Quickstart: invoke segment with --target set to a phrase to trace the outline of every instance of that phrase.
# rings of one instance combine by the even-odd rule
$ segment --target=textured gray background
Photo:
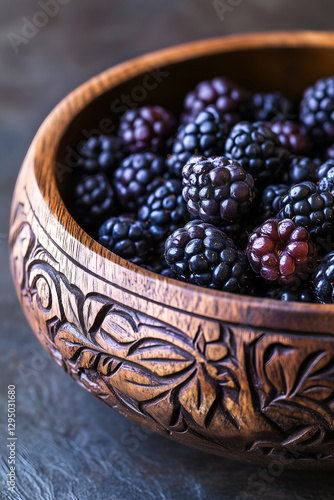
[[[8,39],[8,32],[21,33],[24,17],[30,19],[40,7],[31,0],[0,0],[0,385],[0,499],[61,500],[213,499],[231,500],[251,498],[272,499],[333,499],[333,475],[289,472],[285,471],[274,477],[270,471],[210,456],[178,445],[144,431],[109,409],[78,387],[44,353],[25,321],[14,293],[8,268],[7,239],[10,200],[16,176],[25,153],[40,123],[57,102],[73,88],[98,72],[116,63],[148,51],[190,40],[238,32],[290,29],[333,29],[334,2],[327,0],[308,1],[298,0],[241,0],[237,6],[221,22],[210,0],[70,0],[59,9],[59,13],[26,44],[22,44],[16,55]],[[6,393],[8,384],[15,384],[17,389],[17,485],[15,494],[6,493],[6,436]]]

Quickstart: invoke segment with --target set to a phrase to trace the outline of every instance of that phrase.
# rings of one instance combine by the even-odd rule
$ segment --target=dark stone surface
[[[211,456],[181,446],[139,428],[94,399],[67,377],[43,351],[24,318],[14,292],[8,267],[7,244],[9,211],[11,195],[20,164],[38,126],[55,104],[73,88],[98,72],[118,62],[148,51],[189,40],[237,32],[280,29],[333,29],[334,4],[330,1],[242,0],[220,20],[210,0],[126,0],[70,1],[59,8],[59,12],[25,44],[20,44],[16,55],[8,38],[8,33],[22,34],[23,16],[30,20],[40,8],[33,0],[1,1],[0,36],[0,340],[0,419],[1,439],[0,468],[0,499],[50,500],[187,499],[215,500],[276,499],[328,500],[333,498],[333,478],[331,473],[313,474],[280,470],[279,463],[263,469]],[[17,401],[16,493],[7,492],[7,384],[15,384]]]

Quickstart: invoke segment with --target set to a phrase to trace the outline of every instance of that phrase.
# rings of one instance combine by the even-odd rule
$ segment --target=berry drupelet
[[[127,152],[132,153],[146,151],[150,151],[162,154],[166,152],[168,140],[174,132],[175,128],[175,120],[172,114],[161,106],[144,106],[139,108],[128,110],[121,119],[119,129],[119,136],[123,142]]]
[[[247,258],[241,250],[237,250],[232,240],[225,235],[220,229],[199,220],[188,222],[185,227],[177,230],[167,239],[165,247],[165,256],[167,262],[181,280],[207,287],[222,290],[229,292],[241,293],[245,290],[248,280],[248,271]]]
[[[316,295],[319,301],[326,304],[334,303],[334,252],[330,252],[325,258],[319,265],[316,270],[313,278],[315,290]]]
[[[109,176],[119,165],[125,155],[123,144],[121,140],[117,136],[109,135],[101,135],[99,136],[93,136],[79,146],[80,157],[78,157],[76,164],[80,171],[88,175],[99,173],[104,173]]]
[[[306,181],[317,182],[317,178],[318,166],[314,160],[310,158],[299,156],[291,156],[288,163],[288,179],[291,184],[295,184]]]
[[[100,223],[114,212],[114,192],[109,182],[104,174],[95,174],[97,175],[88,176],[80,180],[76,185],[75,190],[74,207],[80,221],[85,228],[96,229],[96,225]]]
[[[176,179],[170,180],[164,180],[162,179],[159,184],[148,197],[146,203],[139,209],[138,218],[147,224],[150,232],[154,238],[160,241],[165,239],[175,230],[187,222],[188,216],[186,205],[182,197],[182,182]]]
[[[334,77],[328,77],[330,78],[319,79],[314,85],[305,90],[300,106],[300,119],[307,131],[314,141],[319,142],[333,141],[334,137]]]
[[[99,229],[98,236],[98,241],[107,248],[122,257],[132,262],[139,264],[144,263],[150,259],[152,255],[152,239],[145,224],[139,221],[123,216],[111,218],[104,222]]]
[[[287,302],[296,302],[313,303],[317,301],[317,299],[312,284],[307,282],[306,281],[306,285],[303,281],[300,286],[295,289],[286,287],[279,288],[272,286],[268,287],[266,291],[266,297]]]
[[[205,110],[201,111],[194,121],[192,121],[180,127],[178,134],[173,144],[172,155],[166,161],[167,168],[170,174],[175,177],[181,179],[182,177],[182,168],[193,155],[201,155],[205,157],[219,155],[223,154],[225,141],[229,131],[229,128],[223,117],[214,106],[208,106]]]
[[[259,214],[262,221],[264,221],[275,216],[280,209],[280,204],[282,199],[286,194],[289,190],[289,185],[281,184],[275,185],[270,185],[265,188],[262,194],[262,202],[260,206]]]
[[[319,192],[316,184],[307,181],[292,186],[288,192],[281,201],[281,208],[277,215],[278,218],[285,219],[292,219],[297,226],[303,226],[308,230],[312,237],[316,237],[329,234],[333,231],[334,225],[334,199],[332,195],[329,191]]]
[[[296,155],[304,155],[308,154],[311,148],[311,144],[305,129],[302,125],[297,122],[293,121],[279,122],[281,121],[276,121],[267,124],[278,137],[283,147],[292,153]]]
[[[247,172],[251,173],[258,185],[265,186],[277,179],[287,160],[288,154],[286,150],[282,147],[277,135],[271,129],[266,123],[260,122],[252,123],[244,121],[239,123],[233,127],[225,143],[225,156],[238,161]]]
[[[318,188],[320,192],[330,191],[333,197],[334,197],[334,166],[334,162],[331,161],[332,164],[333,162],[333,166],[331,166],[327,170],[327,167],[330,165],[326,165],[326,169],[322,169],[324,171],[326,170],[326,175],[321,178]],[[328,164],[330,162],[325,162]]]
[[[202,81],[191,91],[186,96],[184,102],[184,113],[182,117],[182,122],[187,122],[192,120],[197,116],[199,112],[205,109],[208,105],[213,104],[223,115],[230,128],[238,122],[249,118],[251,111],[251,94],[226,77],[217,77],[209,81]]]
[[[330,159],[326,161],[319,166],[317,172],[317,180],[321,182],[327,175],[330,169],[334,168],[334,160]]]
[[[294,112],[294,107],[292,102],[281,92],[277,91],[269,93],[259,92],[254,94],[252,99],[254,116],[255,121],[269,121],[273,119],[284,121],[291,116]]]
[[[163,158],[150,152],[132,154],[125,158],[122,162],[119,168],[115,171],[114,178],[114,185],[117,196],[122,206],[129,210],[133,210],[139,207],[145,202],[154,181],[160,178],[165,173],[165,163]]]
[[[315,267],[315,247],[308,232],[305,228],[296,226],[291,220],[287,219],[281,220],[273,218],[266,221],[253,232],[250,236],[246,253],[252,269],[268,282],[277,283],[281,286],[286,286],[290,287],[298,285],[302,281],[308,279]]]
[[[217,225],[229,225],[237,221],[242,215],[247,213],[251,207],[253,201],[254,191],[254,182],[252,176],[246,173],[239,163],[233,160],[230,160],[225,157],[213,157],[207,158],[199,156],[200,157],[194,157],[187,163],[183,169],[183,197],[186,202],[189,213],[197,217],[200,217],[203,221]]]

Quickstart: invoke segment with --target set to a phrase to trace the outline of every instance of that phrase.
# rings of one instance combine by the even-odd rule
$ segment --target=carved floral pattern
[[[333,453],[334,433],[334,340],[330,338],[321,341],[321,348],[314,350],[314,344],[305,342],[305,337],[298,335],[280,336],[278,342],[269,335],[262,335],[247,348],[254,396],[254,405],[259,406],[262,414],[278,431],[281,438],[273,441],[255,441],[249,449],[261,449],[263,453],[269,455],[276,454],[284,449],[289,452],[292,457],[298,457],[302,459],[322,459],[330,457]]]
[[[320,342],[306,343],[303,334],[278,334],[274,332],[249,331],[245,328],[215,322],[209,336],[205,329],[210,322],[203,318],[193,338],[174,326],[123,305],[109,297],[98,293],[85,293],[62,273],[58,261],[38,242],[21,202],[17,208],[11,236],[11,252],[13,273],[21,300],[28,316],[34,316],[34,328],[40,339],[58,363],[85,388],[117,410],[152,422],[169,435],[191,434],[196,441],[227,449],[229,447],[252,455],[275,456],[283,454],[294,460],[332,460],[334,443],[334,337],[323,337]],[[246,414],[258,422],[259,437],[250,441]]]

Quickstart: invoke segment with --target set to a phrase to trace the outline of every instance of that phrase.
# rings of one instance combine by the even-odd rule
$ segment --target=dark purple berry
[[[132,262],[139,264],[144,263],[152,257],[153,246],[152,239],[144,223],[125,217],[121,216],[111,218],[104,222],[102,226],[100,227],[98,235],[98,241],[104,246],[120,256]]]
[[[269,121],[275,118],[277,120],[284,121],[292,115],[294,111],[294,107],[292,102],[281,92],[277,91],[269,93],[258,92],[253,95],[253,99],[254,121]]]
[[[315,262],[315,247],[308,232],[305,228],[296,226],[290,219],[281,220],[273,218],[266,221],[260,226],[250,235],[247,250],[247,256],[250,264],[254,271],[267,281],[273,283],[277,283],[282,286],[294,287],[304,280],[308,279],[314,270]]]
[[[79,149],[80,156],[77,161],[77,167],[83,172],[87,174],[105,173],[110,177],[111,173],[118,167],[125,155],[124,147],[122,142],[118,137],[111,135],[110,136],[104,135],[99,136],[93,136],[83,143],[81,145]]]
[[[297,122],[293,121],[279,122],[281,121],[276,121],[268,124],[272,130],[278,137],[283,147],[292,153],[296,155],[307,155],[311,148],[310,141],[308,137],[305,129],[302,125]]]
[[[309,134],[315,142],[334,141],[334,77],[329,77],[318,80],[314,85],[305,90],[300,106],[300,119]]]
[[[138,218],[147,224],[150,232],[157,240],[165,239],[175,230],[187,222],[188,216],[186,205],[182,197],[182,181],[175,179],[173,180],[161,180],[159,184],[148,197],[146,203],[139,209]]]
[[[245,170],[251,174],[258,185],[264,186],[269,184],[279,178],[279,175],[286,163],[288,155],[286,150],[282,147],[277,135],[265,123],[261,122],[252,123],[248,122],[241,122],[234,126],[225,143],[225,154],[228,158],[236,160],[242,165]]]
[[[329,191],[320,192],[317,188],[317,185],[311,182],[302,182],[291,187],[288,192],[281,201],[281,208],[277,215],[278,218],[285,219],[292,219],[297,226],[305,227],[314,238],[331,233],[334,228],[334,198]]]
[[[90,176],[88,176],[79,181],[76,185],[74,194],[75,198],[74,203],[75,209],[79,220],[85,228],[94,230],[96,228],[96,224],[100,224],[105,219],[115,211],[114,192],[105,175],[101,174]]]
[[[295,184],[306,181],[317,182],[317,177],[318,165],[314,160],[306,157],[296,156],[291,156],[288,163],[288,176],[290,184]]]
[[[325,258],[319,265],[316,270],[313,277],[315,290],[318,300],[322,303],[326,304],[330,304],[334,303],[334,252],[330,252]]]
[[[146,200],[149,193],[152,188],[152,183],[163,176],[165,169],[165,163],[163,158],[150,152],[132,154],[123,160],[119,168],[115,171],[114,178],[114,185],[117,196],[122,206],[129,210],[133,210],[141,206]]]
[[[216,225],[229,225],[239,220],[241,216],[247,213],[250,209],[253,201],[254,193],[254,182],[252,176],[246,173],[238,162],[222,157],[193,157],[183,169],[183,197],[187,204],[188,211],[193,215],[201,218],[204,222],[208,222]]]
[[[139,108],[128,110],[121,119],[119,129],[119,136],[122,140],[128,153],[135,153],[145,151],[164,154],[168,148],[167,143],[175,129],[175,120],[172,114],[161,106],[144,106]]]
[[[166,261],[181,280],[202,286],[241,294],[245,289],[248,283],[247,260],[245,254],[236,248],[232,240],[225,235],[221,230],[199,220],[189,222],[184,228],[176,230],[166,241],[165,251]]]
[[[198,114],[198,116],[192,121],[180,127],[178,134],[173,144],[172,155],[166,159],[167,168],[171,176],[182,179],[182,168],[192,156],[197,156],[201,155],[206,157],[219,155],[223,154],[225,141],[229,130],[229,128],[223,117],[214,106],[209,106]]]
[[[214,105],[223,115],[230,128],[238,122],[250,118],[251,106],[251,94],[227,78],[223,77],[217,77],[212,80],[200,82],[195,89],[187,94],[184,103],[184,113],[182,117],[184,123],[190,121],[209,105]]]

